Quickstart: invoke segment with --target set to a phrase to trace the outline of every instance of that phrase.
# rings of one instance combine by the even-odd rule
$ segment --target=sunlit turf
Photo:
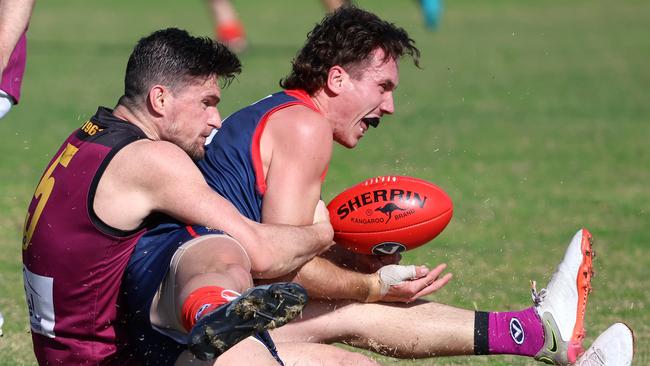
[[[530,306],[529,279],[544,284],[561,258],[566,244],[579,227],[587,227],[596,237],[596,276],[587,314],[588,344],[614,321],[624,321],[636,330],[636,365],[650,364],[650,319],[646,314],[650,301],[645,280],[649,277],[650,177],[650,105],[648,97],[650,48],[648,19],[650,4],[639,1],[524,2],[511,0],[480,2],[457,0],[446,2],[442,24],[436,33],[423,29],[416,1],[365,0],[358,3],[407,28],[422,50],[421,71],[408,62],[402,62],[399,88],[396,93],[396,115],[385,118],[378,129],[371,129],[354,152],[336,148],[322,195],[328,200],[345,188],[370,176],[392,174],[412,175],[435,182],[452,196],[456,214],[446,231],[432,243],[405,255],[406,263],[447,264],[455,279],[431,299],[454,305],[485,310],[511,310]],[[5,316],[4,337],[0,339],[0,365],[34,365],[22,286],[20,239],[25,211],[39,177],[60,142],[100,105],[113,106],[121,92],[123,72],[130,49],[138,38],[160,27],[179,26],[210,37],[213,29],[202,2],[159,1],[155,3],[119,0],[104,4],[76,0],[37,3],[29,35],[29,56],[22,103],[0,123],[0,309]],[[322,10],[317,1],[237,2],[251,40],[251,49],[242,56],[244,73],[225,91],[221,111],[225,115],[276,90],[307,31],[321,18]],[[382,363],[404,365],[526,365],[535,363],[516,357],[453,358],[399,361],[379,357]]]

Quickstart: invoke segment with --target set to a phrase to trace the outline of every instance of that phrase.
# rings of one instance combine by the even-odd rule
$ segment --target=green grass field
[[[405,262],[430,264],[446,262],[456,278],[431,299],[454,305],[485,310],[510,310],[530,306],[529,279],[545,284],[574,232],[584,225],[595,235],[597,255],[595,283],[587,314],[588,344],[614,321],[625,321],[636,331],[636,365],[650,365],[650,297],[646,281],[650,275],[650,97],[650,22],[650,3],[638,0],[616,2],[595,0],[529,2],[509,0],[483,2],[459,0],[447,1],[441,29],[433,34],[423,29],[416,1],[365,0],[357,3],[407,28],[422,50],[422,71],[403,61],[400,85],[396,93],[397,114],[384,120],[378,130],[371,130],[356,151],[337,149],[324,187],[326,200],[350,185],[371,176],[390,174],[412,175],[435,182],[450,194],[455,204],[455,217],[442,235],[432,243],[406,254]],[[39,1],[29,31],[29,56],[22,103],[0,123],[0,310],[5,316],[4,337],[0,339],[0,365],[35,365],[22,286],[20,239],[25,212],[41,172],[62,140],[101,105],[113,106],[121,93],[123,72],[129,52],[137,39],[156,29],[176,25],[197,34],[212,35],[211,21],[201,1],[130,1],[92,2],[77,0]],[[323,16],[318,1],[258,1],[237,1],[253,46],[242,58],[245,72],[223,93],[222,116],[274,91],[309,29]],[[536,363],[522,358],[500,356],[399,361],[378,357],[385,364],[410,365],[531,365]]]

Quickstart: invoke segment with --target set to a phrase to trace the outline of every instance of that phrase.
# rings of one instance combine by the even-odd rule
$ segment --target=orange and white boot
[[[634,354],[634,336],[632,330],[626,325],[622,323],[615,323],[602,333],[596,339],[589,348],[576,362],[574,366],[631,366]]]
[[[591,291],[591,281],[593,274],[592,261],[594,257],[592,235],[585,229],[581,229],[575,235],[571,241],[563,259],[554,273],[546,289],[536,292],[534,281],[532,294],[536,310],[543,324],[545,336],[545,343],[534,359],[550,364],[561,365],[574,364],[584,352],[583,343],[585,335],[584,322],[588,296]]]

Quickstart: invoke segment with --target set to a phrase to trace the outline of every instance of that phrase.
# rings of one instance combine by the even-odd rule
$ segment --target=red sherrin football
[[[383,176],[366,180],[342,192],[331,201],[328,206],[331,222],[335,233],[334,240],[348,249],[363,254],[391,254],[416,248],[428,242],[440,234],[450,221],[453,213],[452,201],[446,193],[436,185],[420,179],[404,176]]]

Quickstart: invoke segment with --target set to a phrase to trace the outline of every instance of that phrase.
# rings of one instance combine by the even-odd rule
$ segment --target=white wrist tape
[[[382,297],[387,294],[388,291],[391,286],[399,284],[407,280],[414,279],[416,276],[416,269],[414,265],[402,266],[404,265],[388,265],[379,269],[378,273],[382,283],[381,292]]]

